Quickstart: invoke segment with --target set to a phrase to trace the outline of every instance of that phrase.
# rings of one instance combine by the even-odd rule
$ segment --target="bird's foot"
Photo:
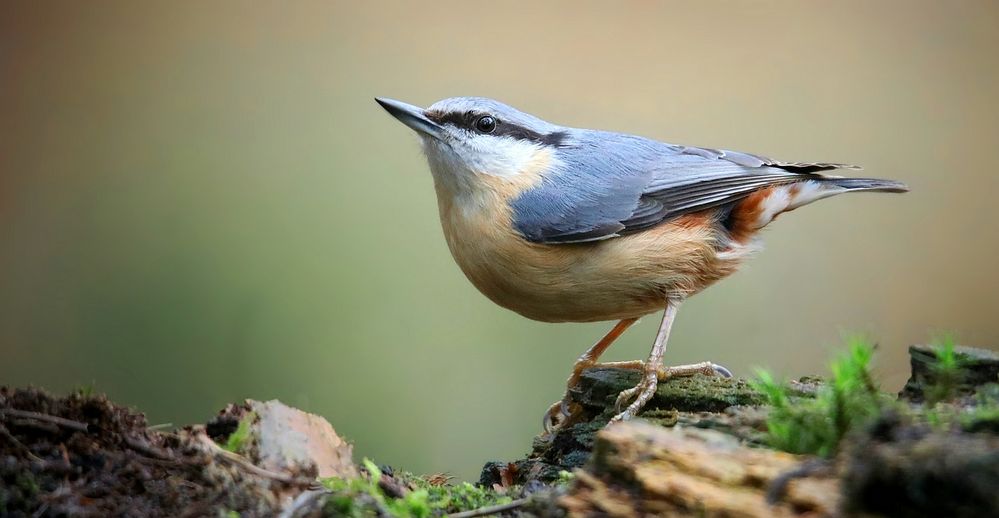
[[[601,362],[584,361],[577,363],[567,383],[567,390],[562,399],[552,404],[546,412],[543,418],[544,437],[551,437],[559,430],[577,421],[580,416],[581,407],[571,399],[570,392],[578,383],[583,371],[592,368],[609,368],[639,370],[643,372],[643,379],[637,386],[620,393],[615,404],[618,414],[609,422],[615,422],[630,419],[636,415],[654,394],[659,382],[674,377],[687,377],[699,374],[718,376],[728,378],[732,377],[732,373],[725,367],[709,362],[668,367],[646,368],[646,361],[636,360],[629,361]],[[625,409],[625,404],[629,403]]]
[[[568,401],[568,393],[563,399],[552,404],[546,412],[543,418],[543,424],[544,436],[549,437],[562,428],[571,421],[578,409],[578,405]]]
[[[589,360],[580,360],[574,365],[573,372],[567,382],[566,391],[562,399],[552,404],[546,412],[543,418],[543,428],[545,437],[551,437],[556,432],[574,421],[580,410],[580,406],[571,401],[570,391],[578,384],[582,372],[596,364],[596,362]]]
[[[605,362],[600,363],[590,360],[580,360],[574,366],[573,372],[567,382],[566,392],[561,400],[552,404],[546,412],[543,418],[544,437],[549,437],[559,430],[577,421],[580,416],[581,406],[572,401],[570,391],[577,386],[583,372],[588,369],[595,368],[642,369],[645,363],[639,360],[629,361]]]
[[[732,378],[732,373],[726,368],[708,361],[694,364],[666,367],[659,365],[648,365],[644,362],[636,362],[641,366],[643,377],[637,386],[623,391],[619,394],[615,403],[615,411],[620,412],[611,419],[610,423],[618,422],[632,419],[655,394],[659,381],[664,381],[674,377],[687,377],[699,374]]]

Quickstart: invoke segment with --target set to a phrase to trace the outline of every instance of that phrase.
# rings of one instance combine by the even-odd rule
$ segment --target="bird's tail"
[[[764,209],[760,214],[756,222],[756,229],[764,226],[780,213],[792,210],[819,200],[849,192],[880,192],[903,193],[910,189],[903,183],[892,180],[865,178],[854,178],[816,175],[808,180],[780,187],[779,191],[768,197],[763,201]]]
[[[910,191],[904,183],[892,180],[867,178],[824,177],[818,180],[823,184],[836,186],[851,191],[862,191],[879,192],[902,193]]]

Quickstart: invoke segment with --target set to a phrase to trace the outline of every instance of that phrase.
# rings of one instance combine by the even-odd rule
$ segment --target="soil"
[[[232,511],[264,516],[273,513],[277,504],[270,487],[274,480],[261,485],[259,478],[233,465],[218,462],[196,433],[189,430],[172,433],[149,430],[145,415],[110,402],[105,396],[78,393],[58,399],[38,389],[0,389],[0,516],[69,516],[76,517],[135,516],[139,517],[220,515]]]

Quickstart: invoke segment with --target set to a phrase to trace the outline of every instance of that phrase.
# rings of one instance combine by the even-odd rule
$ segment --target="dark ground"
[[[449,483],[443,475],[416,478],[384,468],[380,478],[363,467],[359,483],[334,484],[319,492],[314,469],[276,471],[262,468],[258,459],[221,450],[247,413],[243,406],[230,406],[208,423],[171,431],[151,430],[142,414],[110,402],[105,396],[80,393],[58,398],[36,389],[0,388],[0,517],[47,516],[274,516],[294,506],[293,516],[430,516],[508,502],[533,493],[529,503],[511,511],[523,515],[632,515],[669,513],[686,516],[802,516],[999,517],[999,358],[993,353],[961,348],[961,374],[941,381],[931,348],[912,349],[913,376],[897,404],[848,438],[839,454],[827,459],[779,452],[767,447],[767,410],[762,395],[743,380],[697,377],[664,383],[641,416],[647,423],[601,431],[613,411],[610,405],[618,391],[635,384],[635,372],[596,369],[586,372],[573,398],[583,409],[580,420],[546,441],[537,440],[531,453],[522,460],[486,464],[479,487]],[[812,399],[822,382],[808,378],[789,386],[794,398]],[[951,398],[931,407],[927,402],[944,382]],[[303,505],[289,506],[297,496]]]
[[[218,461],[195,432],[185,431],[174,433],[150,431],[144,415],[114,404],[102,395],[73,394],[63,398],[55,398],[40,390],[0,388],[0,516],[95,516],[203,516],[219,511],[238,510],[265,517],[276,509],[276,502],[265,485],[260,484],[259,477]]]

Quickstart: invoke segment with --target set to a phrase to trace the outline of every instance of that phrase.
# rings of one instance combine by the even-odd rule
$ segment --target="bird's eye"
[[[481,117],[476,120],[475,126],[478,131],[482,133],[490,133],[494,131],[496,127],[496,120],[491,116],[486,115]]]

